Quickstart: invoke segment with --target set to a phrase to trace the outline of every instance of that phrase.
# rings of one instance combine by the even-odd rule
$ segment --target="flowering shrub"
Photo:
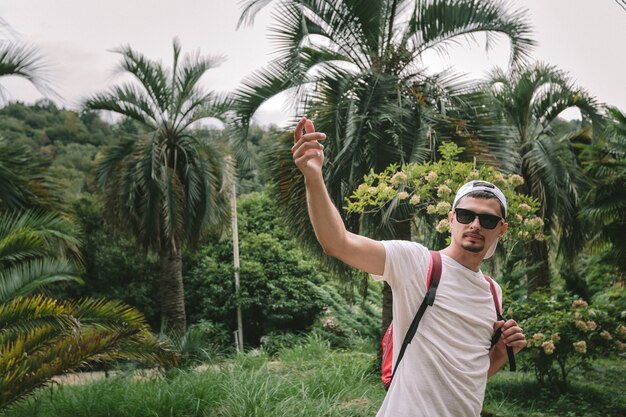
[[[506,313],[508,317],[515,317],[526,334],[528,345],[522,353],[524,367],[533,370],[539,383],[549,383],[563,390],[567,385],[567,377],[571,370],[596,357],[614,352],[624,351],[626,347],[626,327],[602,309],[595,308],[582,299],[578,299],[566,293],[550,294],[536,292],[525,302],[512,303]]]
[[[520,175],[505,175],[488,166],[478,167],[468,162],[458,162],[453,159],[464,150],[453,143],[443,143],[439,149],[443,159],[434,163],[412,163],[401,166],[394,164],[381,173],[372,172],[365,177],[364,181],[348,199],[346,209],[350,212],[364,213],[379,210],[391,204],[406,204],[417,215],[431,216],[438,233],[449,233],[450,227],[447,216],[453,202],[456,191],[466,182],[476,179],[492,182],[501,189],[507,200],[508,209],[507,220],[513,233],[504,234],[503,242],[506,246],[507,241],[528,241],[532,239],[544,240],[543,220],[536,216],[540,203],[535,199],[515,192],[515,188],[524,183]]]

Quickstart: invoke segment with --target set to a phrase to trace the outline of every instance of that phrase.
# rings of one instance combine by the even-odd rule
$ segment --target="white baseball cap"
[[[507,211],[507,204],[505,196],[499,188],[490,182],[477,180],[473,180],[460,187],[456,194],[452,207],[453,210],[461,198],[470,193],[476,191],[484,191],[493,194],[500,202],[504,210],[504,217],[506,217]],[[498,240],[496,239],[485,255],[485,259],[492,257],[496,249]]]

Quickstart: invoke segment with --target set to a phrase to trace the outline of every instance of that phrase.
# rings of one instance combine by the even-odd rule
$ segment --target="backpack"
[[[393,321],[388,327],[381,341],[382,351],[382,369],[381,377],[385,390],[388,390],[399,364],[403,357],[407,347],[415,335],[419,323],[427,307],[432,306],[435,300],[436,292],[440,281],[442,266],[440,253],[436,251],[430,251],[430,258],[431,258],[426,280],[427,288],[426,294],[406,334],[395,364],[392,363],[393,353]],[[494,281],[490,277],[485,275],[485,279],[489,282],[493,300],[495,305],[498,320],[505,320],[502,316],[497,293]],[[515,359],[511,348],[507,346],[507,353],[509,362],[510,370],[515,372]],[[501,327],[494,334],[491,341],[491,346],[495,346],[501,335]]]

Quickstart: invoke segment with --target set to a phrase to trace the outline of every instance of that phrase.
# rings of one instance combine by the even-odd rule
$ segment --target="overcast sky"
[[[117,79],[112,75],[119,56],[109,51],[122,45],[129,45],[149,57],[170,63],[172,38],[179,37],[184,51],[199,51],[205,55],[222,55],[227,59],[221,66],[208,72],[202,82],[209,90],[232,91],[247,74],[264,66],[271,57],[272,46],[267,36],[272,17],[270,10],[265,10],[257,17],[254,27],[236,30],[240,0],[5,0],[0,3],[0,16],[10,25],[20,38],[39,47],[52,67],[52,80],[61,97],[60,105],[75,109],[82,98],[113,85]],[[507,4],[527,9],[538,45],[532,54],[534,59],[552,64],[568,72],[574,81],[601,101],[626,110],[626,6],[623,0],[515,0]],[[484,48],[462,46],[451,50],[448,59],[434,54],[426,56],[426,65],[435,69],[451,67],[473,79],[479,79],[494,66],[506,67],[510,48],[503,39],[491,52],[485,53]],[[5,78],[0,81],[9,91],[11,100],[31,102],[43,97],[25,81]],[[284,103],[279,97],[264,105],[255,118],[262,123],[284,123],[287,119]],[[4,32],[0,36],[6,40],[10,35]]]

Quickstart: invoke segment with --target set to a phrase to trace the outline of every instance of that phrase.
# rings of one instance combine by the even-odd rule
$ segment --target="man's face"
[[[506,230],[509,225],[502,220],[498,222],[497,226],[493,229],[488,229],[481,224],[478,215],[470,223],[466,224],[459,222],[453,208],[449,215],[453,243],[468,251],[475,253],[486,252],[491,246]],[[467,196],[460,199],[455,208],[468,210],[478,214],[487,214],[501,217],[502,215],[499,203],[497,199],[479,199]]]

